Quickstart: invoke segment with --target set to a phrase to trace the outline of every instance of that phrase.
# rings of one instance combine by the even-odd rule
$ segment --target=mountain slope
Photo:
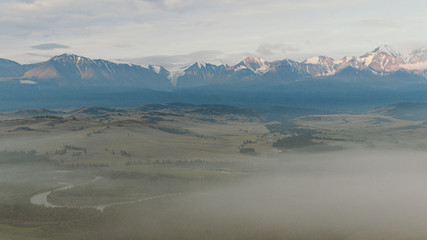
[[[401,65],[405,64],[405,62],[399,53],[398,53],[392,49],[387,45],[384,45],[377,48],[372,52],[366,54],[361,57],[357,60],[374,71],[379,73],[384,72],[394,72],[400,69]]]
[[[418,49],[408,55],[404,56],[387,45],[383,45],[359,57],[345,57],[338,61],[326,56],[312,57],[300,62],[289,59],[279,60],[270,62],[260,58],[249,57],[233,66],[204,63],[195,63],[189,66],[170,71],[160,66],[144,66],[129,64],[120,64],[100,59],[91,59],[71,54],[56,56],[44,62],[24,65],[5,59],[0,59],[0,80],[2,84],[9,83],[42,86],[54,86],[78,88],[85,87],[107,87],[148,88],[156,90],[170,90],[178,88],[193,88],[211,86],[237,90],[248,89],[256,90],[267,89],[303,81],[319,81],[330,84],[354,83],[378,87],[394,84],[394,86],[418,83],[427,85],[427,49]]]
[[[177,86],[182,88],[204,86],[209,85],[221,85],[227,87],[243,89],[245,88],[254,89],[260,89],[283,85],[299,81],[316,80],[329,80],[354,83],[367,84],[373,83],[377,88],[381,84],[395,84],[399,83],[404,84],[406,81],[411,84],[415,81],[419,81],[423,82],[427,76],[427,70],[420,70],[419,67],[425,65],[423,69],[427,69],[427,51],[419,50],[413,52],[409,58],[404,58],[403,55],[394,50],[389,45],[382,45],[367,53],[359,57],[345,57],[338,61],[326,56],[320,56],[309,58],[301,62],[294,61],[290,59],[268,62],[261,58],[257,58],[249,57],[235,65],[225,69],[219,66],[215,69],[212,64],[208,74],[199,72],[202,70],[195,67],[201,64],[195,64],[183,71],[188,73],[177,79]],[[413,69],[416,63],[417,68]],[[193,77],[189,81],[189,76]]]
[[[0,57],[0,78],[4,78],[17,77],[22,75],[24,70],[22,66],[18,63],[7,59],[1,59]]]
[[[180,77],[177,78],[177,87],[182,88],[195,87],[208,84],[213,84],[215,80],[219,81],[223,76],[224,78],[225,70],[228,66],[224,65],[215,65],[207,63],[194,63],[194,64],[185,69]]]
[[[82,87],[107,86],[111,87],[118,86],[139,87],[163,90],[166,90],[171,88],[168,78],[169,72],[163,68],[153,66],[143,67],[138,65],[126,64],[118,64],[108,61],[99,59],[95,60],[71,54],[65,54],[56,56],[45,62],[26,65],[23,66],[24,72],[20,78],[33,81],[39,84],[72,87]]]

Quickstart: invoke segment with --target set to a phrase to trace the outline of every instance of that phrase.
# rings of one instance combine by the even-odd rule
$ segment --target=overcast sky
[[[49,57],[63,53],[73,53],[92,58],[100,58],[112,60],[123,59],[137,63],[168,64],[189,61],[213,61],[234,64],[247,56],[258,56],[270,60],[289,58],[298,60],[317,55],[326,55],[339,59],[346,55],[359,56],[382,44],[388,44],[398,50],[405,51],[416,48],[427,47],[427,2],[422,0],[229,0],[24,0],[0,0],[0,38],[1,58],[7,58],[23,63],[31,63],[48,59]]]

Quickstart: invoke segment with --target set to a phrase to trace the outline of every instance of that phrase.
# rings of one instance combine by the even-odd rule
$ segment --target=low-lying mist
[[[259,159],[259,161],[276,162],[273,173],[266,173],[256,177],[238,181],[226,186],[219,186],[199,192],[168,199],[138,204],[131,208],[123,206],[105,210],[106,221],[102,224],[103,229],[110,225],[117,230],[104,236],[119,239],[149,238],[162,239],[390,239],[415,238],[419,239],[427,237],[427,193],[426,189],[427,177],[427,153],[411,151],[348,150],[339,152],[316,154],[284,154],[276,159]]]

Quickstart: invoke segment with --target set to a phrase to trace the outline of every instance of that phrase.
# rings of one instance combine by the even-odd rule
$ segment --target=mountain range
[[[408,82],[427,83],[427,49],[418,49],[405,56],[395,51],[387,45],[383,45],[359,57],[344,57],[338,61],[326,56],[316,56],[299,62],[289,59],[268,62],[261,58],[249,57],[233,66],[204,63],[195,63],[189,66],[174,71],[170,71],[160,66],[150,65],[146,66],[118,63],[100,59],[93,60],[88,58],[71,54],[65,54],[54,57],[44,62],[23,65],[7,59],[0,59],[0,82],[17,85],[53,86],[77,88],[82,87],[129,87],[146,88],[156,90],[170,90],[182,88],[188,88],[220,86],[231,89],[255,89],[281,86],[314,80],[324,80],[325,83],[329,81],[366,83],[385,80],[394,83],[398,81]]]

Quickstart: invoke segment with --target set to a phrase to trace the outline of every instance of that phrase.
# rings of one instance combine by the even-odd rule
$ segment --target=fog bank
[[[126,236],[132,232],[139,232],[138,236],[183,239],[338,239],[382,239],[425,238],[427,234],[427,195],[426,191],[427,173],[427,153],[410,151],[351,150],[331,153],[313,154],[285,154],[278,160],[275,173],[237,182],[227,186],[220,186],[213,189],[184,196],[155,204],[161,204],[161,210],[155,211],[149,210],[150,205],[138,206],[131,211],[112,209],[106,214],[115,214],[118,222],[128,219],[127,233],[120,233]]]

